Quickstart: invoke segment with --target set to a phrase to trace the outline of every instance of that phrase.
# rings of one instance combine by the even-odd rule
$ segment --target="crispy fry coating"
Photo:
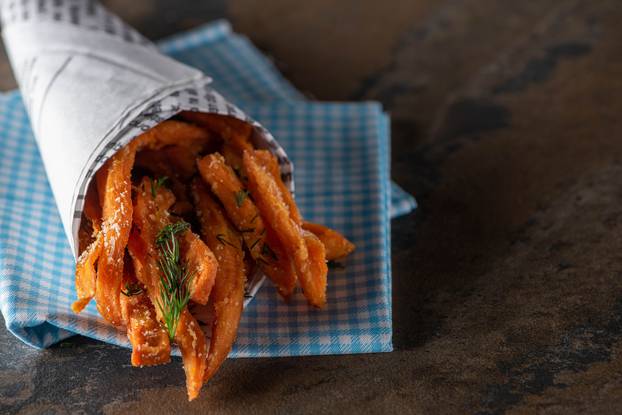
[[[266,255],[266,252],[279,250],[278,246],[271,247],[266,240],[267,232],[262,217],[240,181],[231,168],[225,162],[224,158],[218,152],[207,156],[197,161],[198,168],[202,178],[210,187],[212,191],[221,202],[228,217],[242,235],[245,244],[254,260],[262,266],[265,273],[277,287],[280,293],[287,299],[292,294],[296,280],[296,274],[291,272],[291,267],[288,265],[284,268],[282,263],[270,255]]]
[[[186,376],[186,384],[189,401],[195,399],[198,395],[203,384],[203,380],[206,367],[207,350],[205,336],[198,323],[186,307],[181,314],[174,339],[178,346],[181,352]]]
[[[96,291],[96,276],[97,272],[95,267],[103,246],[103,236],[100,231],[94,240],[82,253],[78,259],[76,265],[76,271],[75,278],[76,290],[78,299],[72,305],[72,310],[76,313],[81,312],[95,295]]]
[[[243,158],[244,167],[248,180],[248,187],[263,218],[275,232],[287,255],[294,264],[304,294],[310,304],[319,308],[325,306],[326,296],[326,285],[320,275],[314,275],[319,269],[311,266],[308,249],[303,238],[301,228],[290,216],[289,208],[284,201],[279,188],[272,176],[258,163],[253,153],[245,152]]]
[[[197,154],[210,143],[211,136],[205,129],[191,124],[173,120],[166,120],[137,137],[134,141],[137,148],[141,150],[145,149],[158,150],[171,145],[183,146],[189,149],[195,154]]]
[[[303,229],[307,230],[317,236],[324,246],[326,251],[326,259],[330,261],[340,259],[350,254],[355,249],[355,245],[338,232],[323,225],[308,222],[304,222],[302,225]]]
[[[290,217],[300,226],[302,223],[302,217],[297,205],[292,195],[285,185],[281,177],[279,166],[276,157],[270,152],[266,150],[255,150],[254,153],[257,163],[261,166],[271,175],[278,187],[285,203],[288,207],[290,213]]]
[[[212,251],[199,237],[191,231],[187,230],[180,236],[181,254],[183,258],[187,261],[188,267],[193,277],[190,285],[191,297],[194,302],[201,304],[206,304],[208,300],[213,287],[217,273],[218,265],[217,260]]]
[[[196,179],[191,186],[203,238],[215,254],[219,264],[218,272],[213,292],[214,318],[210,346],[207,359],[207,366],[204,378],[205,383],[213,376],[224,361],[229,353],[235,340],[243,307],[246,273],[242,249],[240,248],[241,236],[228,221],[219,205],[214,201],[203,184]]]
[[[310,273],[314,281],[313,281],[316,287],[321,287],[324,291],[324,296],[326,289],[328,268],[326,258],[325,248],[320,239],[310,232],[303,231],[303,238],[309,254],[309,266],[311,271]]]
[[[120,298],[128,337],[132,346],[131,362],[133,366],[150,366],[168,363],[170,359],[170,343],[168,334],[162,324],[158,321],[155,309],[143,287],[138,282],[135,277],[131,261],[127,261],[125,266],[124,289]]]
[[[145,292],[130,296],[126,296],[122,294],[121,301],[127,316],[127,334],[132,346],[131,363],[134,366],[151,366],[163,364],[170,362],[170,343],[168,335],[165,329],[157,319],[156,311],[147,294]]]
[[[253,147],[251,143],[252,125],[232,117],[213,114],[208,114],[192,112],[184,112],[180,115],[185,119],[205,128],[222,138],[223,142],[221,152],[230,167],[239,172],[242,166],[242,155],[244,151],[252,151]]]
[[[136,147],[130,144],[118,151],[107,163],[105,182],[105,188],[102,199],[102,220],[103,248],[98,260],[96,288],[95,296],[100,314],[109,322],[114,325],[122,325],[122,319],[119,295],[123,278],[123,262],[124,254],[132,224],[131,173],[134,161]]]

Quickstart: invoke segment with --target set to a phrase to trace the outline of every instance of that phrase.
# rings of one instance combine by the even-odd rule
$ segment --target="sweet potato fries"
[[[339,233],[324,226],[305,222],[293,198],[282,180],[277,159],[271,152],[254,148],[252,125],[231,117],[199,113],[182,113],[173,119],[165,121],[131,141],[104,164],[87,192],[79,235],[80,254],[76,267],[77,299],[71,308],[78,314],[95,297],[99,314],[111,324],[125,329],[132,346],[132,366],[147,366],[169,363],[172,344],[176,344],[181,352],[185,372],[189,401],[197,397],[203,384],[213,377],[232,349],[243,309],[246,280],[254,269],[259,269],[273,282],[281,296],[288,302],[299,284],[310,305],[321,309],[326,303],[327,261],[342,258],[352,252],[355,246]],[[195,313],[199,308],[212,315],[205,329],[212,332],[209,343],[201,325],[205,312]]]

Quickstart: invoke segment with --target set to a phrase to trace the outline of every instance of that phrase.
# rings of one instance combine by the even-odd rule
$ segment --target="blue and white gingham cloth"
[[[389,181],[389,120],[376,103],[325,104],[306,101],[245,38],[232,34],[227,23],[218,22],[163,42],[161,50],[177,59],[204,70],[214,78],[214,87],[273,132],[296,166],[297,200],[305,217],[340,230],[358,245],[355,253],[344,261],[345,269],[331,270],[329,274],[328,307],[320,311],[310,309],[300,294],[288,306],[282,302],[268,281],[244,311],[232,357],[274,356],[376,352],[392,350],[391,325],[390,213],[406,213],[415,208],[414,199]],[[92,303],[79,315],[73,314],[69,306],[76,297],[74,286],[74,263],[19,92],[0,94],[0,306],[8,329],[23,341],[35,347],[46,347],[76,333],[123,346],[130,346],[124,334],[103,322]]]

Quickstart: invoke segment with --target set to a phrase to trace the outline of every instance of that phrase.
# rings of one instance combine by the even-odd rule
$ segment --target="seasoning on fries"
[[[87,192],[80,231],[80,254],[76,268],[76,289],[78,298],[71,307],[78,314],[94,297],[101,316],[113,325],[125,328],[132,347],[131,363],[135,366],[148,366],[169,363],[172,344],[177,344],[182,354],[189,400],[197,397],[203,384],[213,377],[232,349],[243,309],[246,280],[255,267],[267,275],[287,302],[299,284],[309,304],[320,309],[326,305],[327,261],[342,258],[353,251],[354,245],[339,233],[322,225],[306,222],[281,178],[278,160],[271,152],[254,148],[252,141],[253,126],[238,119],[221,115],[183,112],[174,120],[166,120],[133,140],[104,164]],[[209,344],[199,322],[206,312],[211,315],[211,338]]]

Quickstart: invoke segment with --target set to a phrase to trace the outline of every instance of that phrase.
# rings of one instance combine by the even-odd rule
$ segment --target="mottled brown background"
[[[3,331],[0,335],[0,412],[45,413],[87,412],[122,413],[259,413],[361,412],[380,413],[622,413],[622,4],[619,0],[533,1],[491,0],[324,0],[293,2],[284,0],[180,1],[106,1],[107,5],[154,40],[216,18],[226,17],[273,59],[288,78],[309,96],[325,100],[380,100],[393,116],[393,179],[417,197],[421,207],[416,213],[393,221],[394,339],[396,351],[389,354],[299,358],[230,360],[197,402],[186,403],[182,370],[176,366],[132,370],[128,351],[78,337],[44,352],[33,351]],[[5,57],[0,60],[1,88],[14,88]]]

